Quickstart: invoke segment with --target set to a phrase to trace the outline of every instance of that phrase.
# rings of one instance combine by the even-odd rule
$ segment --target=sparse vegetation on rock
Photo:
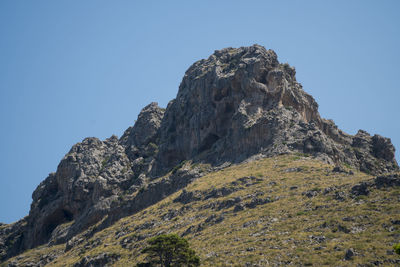
[[[312,158],[289,154],[270,158],[265,158],[230,166],[207,174],[145,209],[128,216],[101,230],[95,230],[98,225],[77,235],[66,244],[62,244],[50,246],[44,245],[23,253],[6,261],[5,266],[9,263],[13,263],[17,266],[25,266],[29,263],[45,260],[49,266],[72,266],[80,262],[86,257],[87,262],[103,259],[103,253],[109,256],[111,266],[133,266],[140,262],[146,262],[145,255],[140,252],[148,245],[148,240],[161,234],[174,233],[187,239],[191,247],[200,258],[203,266],[242,266],[258,264],[260,266],[281,265],[352,266],[378,263],[384,266],[397,266],[400,262],[398,255],[393,253],[392,243],[398,243],[398,232],[400,228],[400,217],[398,211],[400,187],[395,184],[400,180],[400,176],[392,175],[381,176],[377,179],[370,175],[354,170],[353,174],[333,172],[333,166]],[[369,195],[352,196],[352,187],[363,182],[369,184]],[[346,251],[352,247],[355,253],[350,261],[344,261]],[[312,189],[319,189],[318,194],[310,198],[302,193]],[[259,202],[258,199],[271,201]],[[289,168],[296,172],[287,172]]]

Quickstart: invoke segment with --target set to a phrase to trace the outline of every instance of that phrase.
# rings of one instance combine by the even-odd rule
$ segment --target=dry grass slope
[[[1,266],[14,262],[23,266],[40,260],[43,255],[61,255],[47,266],[72,266],[86,256],[90,258],[105,252],[120,258],[111,265],[116,266],[131,266],[144,259],[140,252],[149,237],[163,233],[175,233],[185,236],[200,257],[203,266],[275,266],[279,265],[306,266],[371,266],[378,264],[385,266],[394,266],[399,257],[393,254],[392,244],[400,241],[400,225],[393,222],[400,222],[400,187],[372,189],[368,196],[351,197],[350,191],[353,186],[362,181],[372,180],[372,176],[352,170],[355,174],[332,172],[332,167],[303,155],[298,154],[268,158],[229,167],[217,172],[211,173],[190,184],[183,194],[181,190],[139,213],[122,219],[112,226],[97,233],[64,253],[65,245],[43,246],[27,252],[11,259]],[[356,254],[349,260],[344,260],[346,252],[351,247]]]

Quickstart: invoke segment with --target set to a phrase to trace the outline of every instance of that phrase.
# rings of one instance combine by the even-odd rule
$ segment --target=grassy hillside
[[[76,238],[67,245],[43,246],[26,252],[9,260],[0,266],[5,266],[9,263],[25,266],[50,257],[56,258],[47,266],[72,266],[78,262],[84,264],[100,256],[108,259],[109,265],[116,266],[132,266],[137,262],[143,260],[140,250],[145,246],[147,238],[163,233],[176,233],[188,239],[192,247],[200,257],[203,266],[272,266],[277,265],[310,266],[357,266],[372,266],[377,263],[386,266],[397,266],[400,256],[393,254],[392,245],[400,241],[400,187],[369,187],[369,195],[358,194],[351,191],[353,186],[363,181],[372,181],[374,177],[349,169],[344,172],[332,172],[332,166],[299,154],[268,158],[229,167],[207,175],[193,182],[183,191],[181,190],[137,214],[122,219],[110,227],[92,235],[90,229]],[[345,261],[346,252],[351,248],[354,252],[354,256]]]

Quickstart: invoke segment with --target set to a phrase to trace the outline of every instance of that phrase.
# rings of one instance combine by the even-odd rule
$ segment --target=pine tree
[[[147,262],[137,264],[138,267],[150,266],[173,267],[178,267],[182,266],[193,267],[200,266],[200,261],[199,257],[195,255],[195,250],[190,249],[188,241],[186,239],[182,238],[175,234],[164,234],[151,238],[148,242],[149,245],[141,252],[147,254]]]

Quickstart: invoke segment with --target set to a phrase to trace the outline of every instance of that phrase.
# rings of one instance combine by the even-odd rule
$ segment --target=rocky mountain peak
[[[96,229],[107,226],[124,216],[137,212],[159,201],[166,196],[184,187],[192,180],[202,176],[202,170],[195,168],[185,168],[185,160],[209,164],[216,168],[243,161],[255,155],[265,157],[289,153],[300,153],[317,158],[333,165],[345,165],[366,172],[376,174],[391,172],[399,169],[394,156],[394,148],[389,139],[378,135],[373,136],[361,130],[354,136],[344,133],[332,121],[320,118],[316,101],[303,90],[301,84],[296,81],[295,69],[287,64],[280,64],[275,52],[258,45],[248,47],[230,48],[215,51],[209,58],[196,61],[185,73],[176,98],[169,103],[166,109],[161,108],[154,102],[142,109],[134,125],[128,128],[119,140],[115,135],[103,141],[96,138],[87,138],[72,147],[61,161],[55,173],[51,173],[35,190],[29,215],[15,224],[2,227],[0,233],[0,260],[45,243],[54,244],[69,242],[73,245],[75,236],[95,224],[102,223]]]
[[[160,151],[157,158],[156,169],[164,171],[187,159],[196,159],[218,165],[226,161],[236,162],[258,153],[273,155],[295,151],[312,154],[332,164],[344,163],[374,172],[396,169],[398,164],[394,161],[394,149],[389,140],[379,142],[384,152],[373,152],[370,147],[355,151],[352,146],[354,138],[338,129],[333,121],[322,119],[318,112],[318,105],[314,99],[302,89],[301,84],[296,81],[294,68],[286,64],[279,63],[275,52],[258,45],[248,47],[230,48],[215,51],[209,58],[198,61],[187,70],[180,86],[176,99],[169,104],[162,121],[160,135]],[[373,147],[371,138],[365,137],[366,144]],[[376,162],[375,157],[382,159],[377,166],[371,162]]]
[[[297,110],[307,122],[317,119],[317,110],[318,106],[312,97],[303,91],[300,84],[296,82],[295,73],[295,69],[287,64],[279,64],[276,53],[272,50],[267,50],[263,47],[258,45],[254,45],[249,47],[233,48],[227,48],[215,51],[208,59],[199,61],[193,64],[185,74],[177,96],[177,102],[184,103],[191,105],[195,102],[204,104],[211,101],[215,105],[227,105],[226,97],[233,97],[235,101],[231,104],[240,104],[244,107],[250,106],[252,110],[245,110],[249,113],[255,113],[256,107],[261,106],[264,110],[282,106],[291,106]],[[207,99],[200,99],[203,95]],[[218,112],[226,111],[223,109]]]

